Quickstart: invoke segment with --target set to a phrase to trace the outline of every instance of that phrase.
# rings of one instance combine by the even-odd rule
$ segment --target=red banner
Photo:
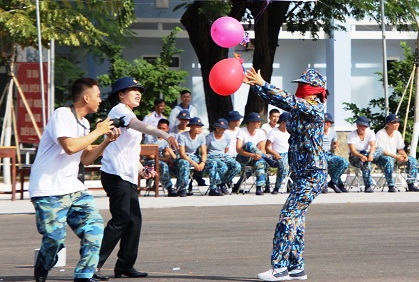
[[[26,101],[38,126],[40,132],[43,132],[41,88],[40,81],[40,68],[39,63],[25,62],[17,64],[17,78],[22,91],[26,99]],[[39,143],[39,139],[34,127],[31,117],[26,108],[23,100],[19,92],[17,95],[17,124],[19,140],[19,143],[31,143],[29,144]],[[48,87],[47,82],[47,63],[44,62],[43,69],[45,104],[45,112],[47,118],[48,116],[48,96],[47,91]]]

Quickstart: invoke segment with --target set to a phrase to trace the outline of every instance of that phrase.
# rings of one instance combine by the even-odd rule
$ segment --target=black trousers
[[[133,267],[137,258],[142,222],[142,216],[138,198],[137,185],[131,183],[124,180],[119,176],[101,172],[101,181],[104,189],[109,197],[110,211],[112,217],[107,224],[104,230],[104,235],[99,256],[98,268],[102,267],[120,240],[120,248],[117,255],[118,259],[116,263],[116,267],[127,269]]]

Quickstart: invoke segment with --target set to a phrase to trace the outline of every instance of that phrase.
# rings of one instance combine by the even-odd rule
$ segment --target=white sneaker
[[[287,268],[278,268],[274,269],[271,269],[265,272],[261,273],[259,273],[257,277],[262,280],[265,281],[284,281],[291,280],[290,275],[289,277]]]
[[[290,271],[289,272],[289,276],[291,279],[289,280],[307,280],[307,276],[304,270],[305,269],[295,269]]]

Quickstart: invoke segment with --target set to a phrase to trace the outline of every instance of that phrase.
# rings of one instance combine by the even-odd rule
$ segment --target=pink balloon
[[[217,19],[211,26],[211,36],[215,43],[220,46],[225,48],[229,48],[240,44],[244,37],[244,30],[242,24],[234,18],[225,16]]]
[[[238,60],[234,58],[227,58],[229,59],[224,59],[216,63],[212,68],[209,75],[209,81],[210,85],[214,92],[218,94],[223,96],[227,96],[232,94],[239,89],[242,83],[244,75],[242,66]]]

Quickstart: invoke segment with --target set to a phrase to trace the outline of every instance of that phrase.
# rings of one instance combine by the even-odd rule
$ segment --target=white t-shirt
[[[283,132],[284,131],[279,130],[279,128],[273,128],[269,133],[267,137],[267,139],[271,141],[272,143],[272,148],[275,152],[280,153],[288,153],[289,145],[288,140],[290,136],[290,135],[287,131]]]
[[[141,137],[142,139],[142,133],[126,127],[121,127],[121,134],[115,141],[110,143],[105,149],[103,153],[102,164],[101,170],[109,174],[118,175],[124,180],[134,184],[138,184],[139,160]],[[111,109],[108,116],[111,118],[119,118],[125,115],[124,122],[127,126],[132,118],[136,118],[136,116],[130,108],[126,107],[124,103],[119,103]]]
[[[264,131],[262,129],[258,128],[257,127],[256,132],[252,137],[250,134],[247,128],[248,127],[244,127],[240,129],[237,134],[237,139],[239,139],[243,140],[243,145],[249,142],[252,142],[255,146],[262,141],[265,141],[266,139],[266,135]]]
[[[266,123],[262,125],[261,128],[263,130],[266,132],[267,135],[272,129],[277,128],[278,125],[275,125],[275,127],[270,127],[272,126],[268,123]]]
[[[230,140],[229,148],[228,149],[227,154],[233,157],[237,157],[236,146],[237,139],[236,139],[238,131],[239,131],[240,127],[236,127],[234,131],[229,129],[228,129],[223,133],[227,136],[229,136]]]
[[[79,122],[87,128],[85,129],[82,125],[78,124],[74,115],[68,107],[61,107],[53,112],[43,133],[35,160],[31,168],[29,191],[30,197],[54,196],[70,194],[82,190],[86,189],[83,183],[77,179],[82,151],[70,155],[66,154],[58,140],[59,137],[64,137],[77,138],[88,134],[90,127],[88,120],[84,118]]]
[[[376,135],[376,145],[377,147],[381,147],[383,150],[391,153],[396,154],[398,150],[404,149],[405,145],[401,134],[399,131],[394,131],[392,137],[389,136],[384,128],[380,130],[379,130]]]
[[[171,127],[175,127],[174,126],[179,124],[179,119],[178,121],[177,117],[180,112],[180,111],[185,110],[185,109],[180,106],[181,104],[177,105],[172,109],[172,110],[169,117],[169,122]],[[197,115],[197,110],[194,106],[190,104],[188,108],[186,110],[188,110],[191,118],[196,117]]]
[[[373,131],[368,128],[367,127],[364,140],[361,140],[359,136],[358,135],[357,130],[352,131],[348,136],[348,140],[347,143],[350,144],[354,144],[355,148],[358,152],[363,151],[369,151],[370,149],[369,143],[376,140],[375,134],[374,131]]]
[[[160,119],[166,119],[166,117],[162,114],[160,115],[153,111],[143,118],[143,122],[144,122],[157,128],[158,123]],[[144,143],[146,144],[150,144],[155,143],[155,141],[157,137],[150,135],[146,135],[145,133],[144,139],[145,139]]]

